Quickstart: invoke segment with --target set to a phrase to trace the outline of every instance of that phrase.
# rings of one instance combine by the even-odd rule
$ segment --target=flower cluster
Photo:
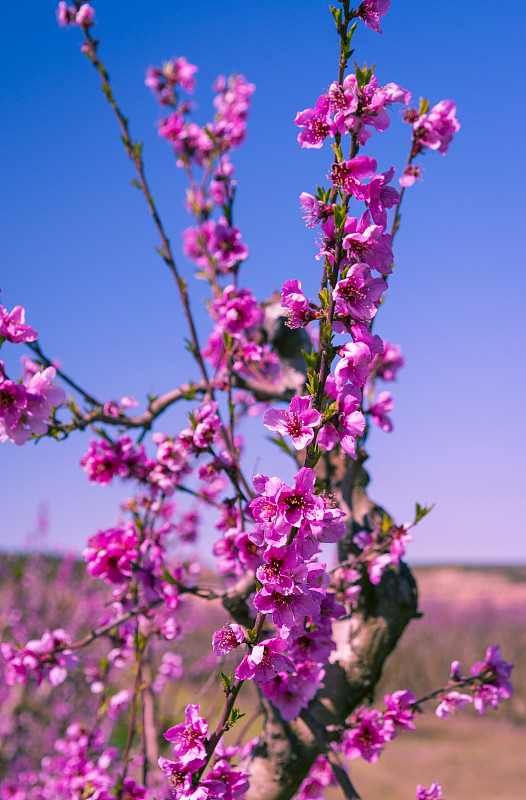
[[[341,742],[342,752],[345,757],[351,760],[360,757],[371,763],[375,763],[380,756],[385,742],[391,742],[400,731],[415,729],[414,720],[415,714],[413,708],[418,699],[408,690],[400,690],[390,695],[384,695],[384,701],[388,710],[383,714],[375,709],[369,710],[362,707],[352,716],[350,723],[352,727],[344,732]]]
[[[41,371],[36,366],[36,371],[26,370],[22,382],[17,383],[7,378],[3,363],[0,361],[0,443],[9,439],[18,445],[23,445],[32,435],[42,435],[47,432],[52,410],[65,401],[65,394],[62,388],[53,384],[56,374],[56,369],[50,366]],[[22,335],[31,335],[26,333],[18,332]]]
[[[95,13],[94,9],[87,3],[82,3],[78,8],[75,6],[68,6],[64,0],[60,0],[56,13],[57,21],[61,27],[72,26],[77,26],[88,29],[94,23]]]
[[[420,166],[412,163],[413,159],[427,148],[433,150],[438,150],[441,154],[445,155],[454,136],[461,127],[456,117],[456,105],[448,99],[439,102],[430,111],[428,100],[421,100],[420,109],[408,108],[403,119],[412,126],[413,131],[412,146],[406,168],[399,181],[402,187],[408,187],[421,177]]]
[[[207,760],[206,746],[207,742],[208,722],[199,716],[199,705],[188,705],[185,711],[185,722],[168,729],[164,737],[172,744],[175,760],[159,757],[159,766],[168,778],[174,799],[199,800],[207,798],[220,800],[241,800],[248,786],[246,773],[232,769],[232,759],[241,753],[242,747],[226,747],[220,744],[216,747],[214,763],[205,780],[201,781],[197,790],[193,783],[193,776],[202,769]]]
[[[18,793],[18,786],[23,786],[25,796],[53,800],[57,798],[73,798],[90,797],[99,800],[112,800],[117,782],[116,776],[117,748],[106,746],[100,730],[90,733],[84,725],[75,721],[68,726],[64,737],[54,742],[55,754],[42,760],[41,770],[26,772],[19,775],[17,781],[3,783],[0,796],[4,800],[23,796]],[[145,787],[137,783],[131,776],[125,778],[120,797],[124,800],[145,800],[146,795]]]
[[[104,439],[96,440],[91,438],[87,453],[81,458],[80,464],[87,474],[90,481],[103,485],[107,485],[117,476],[123,478],[132,478],[143,481],[154,464],[147,456],[143,446],[136,447],[129,436],[121,436],[117,441],[113,442]]]
[[[25,685],[28,678],[34,679],[39,686],[46,674],[51,686],[59,686],[67,678],[67,670],[73,667],[78,663],[78,659],[71,651],[67,649],[68,639],[66,632],[62,629],[56,629],[51,632],[47,629],[39,640],[29,640],[24,647],[18,648],[7,642],[0,643],[0,652],[5,661],[4,668],[4,678],[7,685],[11,686],[17,683]]]

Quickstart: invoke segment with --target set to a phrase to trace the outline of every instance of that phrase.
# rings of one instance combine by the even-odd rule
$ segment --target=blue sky
[[[525,426],[524,419],[524,171],[523,34],[526,13],[523,3],[395,1],[383,22],[382,37],[362,27],[354,39],[356,61],[374,63],[380,83],[395,82],[434,103],[447,97],[456,101],[461,128],[446,157],[430,152],[423,158],[424,180],[405,194],[402,225],[395,247],[396,269],[375,330],[402,347],[408,362],[395,385],[394,433],[373,432],[370,443],[371,495],[401,522],[411,519],[414,502],[437,504],[433,512],[419,527],[409,557],[414,562],[520,562],[526,558],[523,515]],[[170,275],[154,251],[156,236],[139,193],[128,185],[134,174],[123,152],[115,122],[99,90],[96,74],[79,51],[79,33],[56,26],[53,3],[32,0],[21,10],[12,4],[3,9],[2,43],[1,138],[3,165],[0,301],[9,308],[21,303],[45,350],[90,391],[104,399],[133,393],[142,404],[147,392],[160,393],[197,374],[180,346],[186,331]],[[182,257],[180,231],[191,222],[182,204],[185,182],[167,146],[155,133],[159,110],[143,82],[145,67],[180,54],[199,66],[196,119],[201,124],[211,117],[212,82],[219,73],[241,72],[256,85],[247,143],[234,156],[238,186],[236,220],[251,251],[242,278],[260,299],[267,297],[286,280],[300,277],[307,292],[314,293],[320,277],[313,232],[303,226],[297,197],[325,179],[331,152],[300,149],[293,120],[297,111],[311,106],[337,75],[337,39],[326,2],[242,2],[238,0],[158,0],[154,4],[114,1],[95,3],[102,54],[135,138],[143,140],[147,173],[183,270],[190,276],[193,268]],[[0,547],[19,547],[34,524],[39,502],[49,504],[52,541],[62,548],[80,549],[90,534],[113,523],[124,489],[92,487],[76,464],[87,447],[87,436],[78,434],[63,444],[47,441],[19,448],[7,442],[0,450],[2,524]],[[364,152],[377,158],[380,171],[405,163],[409,130],[394,112],[390,130],[371,139]],[[248,469],[290,477],[290,467],[258,438],[266,433],[260,424],[248,433]],[[204,285],[193,282],[192,303],[200,325],[206,326]],[[2,355],[11,371],[16,373],[20,348],[4,346]],[[183,420],[175,409],[162,427],[175,432]]]

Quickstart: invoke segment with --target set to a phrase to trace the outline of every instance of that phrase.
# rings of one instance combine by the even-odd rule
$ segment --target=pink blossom
[[[147,458],[143,445],[136,447],[128,436],[123,436],[115,442],[107,442],[104,438],[98,441],[94,439],[90,440],[88,451],[80,460],[80,464],[86,472],[90,481],[99,483],[107,486],[115,476],[126,478],[133,477],[143,481],[146,477],[148,472],[156,463]]]
[[[47,432],[49,419],[53,408],[59,405],[66,399],[63,389],[52,384],[56,374],[55,367],[48,367],[41,372],[37,371],[31,374],[26,374],[23,384],[16,384],[9,380],[5,380],[0,372],[0,441],[4,441],[9,438],[17,445],[23,445],[31,435],[42,435]]]
[[[216,655],[221,656],[225,656],[227,653],[236,648],[244,641],[245,635],[241,627],[237,624],[231,624],[227,627],[214,632],[212,639],[213,650]]]
[[[291,672],[294,668],[293,662],[287,657],[281,654],[287,647],[287,642],[282,638],[266,639],[254,647],[249,655],[245,656],[235,671],[235,675],[238,680],[254,679],[257,684],[267,684],[280,672]]]
[[[350,85],[348,81],[344,81],[344,86],[334,81],[329,88],[328,95],[331,110],[334,115],[334,121],[339,132],[342,133],[346,131],[346,121],[349,120],[352,126],[353,120],[353,115],[356,111],[359,103],[359,99],[355,91],[356,85]]]
[[[339,361],[335,369],[335,376],[338,387],[342,387],[347,380],[356,387],[365,386],[368,377],[372,355],[371,351],[367,345],[361,342],[350,342],[342,346],[339,350]]]
[[[276,592],[286,595],[294,591],[295,584],[303,582],[306,576],[307,569],[302,559],[300,559],[293,545],[279,547],[271,544],[265,551],[264,556],[264,563],[256,570],[256,577],[267,590]]]
[[[119,715],[125,712],[129,703],[131,695],[130,690],[124,689],[111,696],[108,705],[108,709],[107,713],[109,718],[114,720],[118,719]]]
[[[371,353],[375,356],[382,352],[383,342],[380,336],[376,334],[372,334],[367,325],[362,322],[357,322],[353,325],[352,325],[350,330],[354,343],[361,342],[369,347]]]
[[[422,180],[422,173],[420,165],[410,165],[405,168],[403,175],[399,178],[399,182],[401,186],[405,188],[413,185],[416,180]]]
[[[384,695],[384,700],[387,710],[384,714],[384,726],[383,733],[385,741],[392,741],[395,737],[399,730],[414,730],[415,728],[413,721],[416,713],[409,708],[418,701],[416,696],[409,691],[405,690],[399,690],[390,695]]]
[[[303,192],[300,196],[300,201],[302,210],[304,213],[304,219],[307,227],[314,227],[320,221],[321,217],[322,207],[316,198],[309,193]]]
[[[194,411],[193,415],[196,423],[195,429],[193,433],[193,443],[196,448],[203,449],[207,448],[216,440],[221,424],[217,411],[218,403],[214,401],[205,403],[198,409]]]
[[[469,703],[473,702],[473,698],[469,695],[460,693],[456,691],[452,691],[440,696],[440,702],[436,710],[436,716],[447,720],[456,710],[462,708]]]
[[[215,300],[212,305],[211,313],[217,320],[217,329],[227,332],[236,337],[249,335],[254,328],[262,323],[263,314],[256,299],[249,289],[238,289],[232,285],[228,285],[223,290],[222,297]]]
[[[198,70],[196,66],[188,62],[184,56],[163,62],[162,69],[155,67],[151,67],[147,70],[145,84],[151,89],[160,105],[164,106],[169,105],[175,105],[176,101],[175,89],[179,84],[182,89],[188,93],[192,93],[195,89],[196,82],[194,75]]]
[[[333,136],[337,130],[336,126],[330,115],[330,104],[327,95],[322,95],[317,99],[314,109],[308,109],[297,113],[294,121],[297,126],[304,128],[298,135],[298,141],[302,147],[321,149],[324,140],[328,135]]]
[[[264,425],[271,430],[277,432],[283,436],[291,436],[293,445],[297,450],[301,450],[313,441],[315,429],[319,426],[322,418],[320,412],[310,407],[310,396],[295,396],[289,405],[289,411],[280,411],[272,408],[264,414],[263,421]]]
[[[278,512],[276,527],[291,526],[299,527],[305,522],[314,522],[322,520],[324,515],[324,506],[323,499],[314,493],[316,474],[311,468],[302,467],[294,479],[294,487],[290,487],[283,483],[279,488],[276,494],[275,499]]]
[[[371,177],[375,172],[377,167],[377,163],[375,159],[364,155],[360,155],[346,162],[335,162],[332,167],[330,178],[333,184],[340,187],[346,192],[354,196],[361,201],[369,202],[369,192],[367,187],[361,181],[365,178]]]
[[[416,788],[416,796],[417,800],[446,800],[442,796],[442,788],[437,782],[433,782],[428,791],[423,785],[419,784]]]
[[[379,393],[369,410],[376,425],[378,425],[383,431],[388,432],[392,431],[393,425],[391,419],[386,415],[394,408],[394,402],[390,392],[386,391]]]
[[[387,216],[386,209],[390,208],[399,203],[399,195],[398,191],[388,185],[391,181],[395,172],[393,167],[389,171],[375,175],[370,181],[367,188],[369,193],[368,206],[374,223],[381,226],[385,229],[387,222]]]
[[[161,137],[166,139],[172,143],[176,143],[184,130],[184,118],[177,112],[173,112],[172,114],[163,120],[159,126],[158,132]]]
[[[119,584],[126,583],[132,575],[132,564],[137,559],[139,538],[137,530],[132,522],[128,522],[123,528],[114,528],[99,532],[88,539],[88,547],[84,549],[82,554],[86,562],[88,573],[95,577],[99,577],[111,584]]]
[[[345,757],[351,760],[360,757],[371,763],[375,763],[379,758],[383,748],[384,736],[382,731],[383,721],[382,715],[379,711],[373,710],[367,711],[362,708],[358,714],[358,720],[359,726],[350,730],[344,731],[342,738],[342,752]]]
[[[204,758],[195,758],[184,761],[180,760],[174,761],[159,756],[158,765],[168,778],[172,792],[176,798],[188,798],[192,797],[194,793],[190,794],[192,789],[192,775],[203,765]]]
[[[381,278],[372,278],[368,265],[364,263],[354,263],[346,273],[345,277],[338,282],[333,291],[333,296],[336,301],[336,314],[347,315],[358,321],[368,321],[376,315],[378,304],[383,293],[387,288],[387,283]]]
[[[398,558],[390,553],[385,553],[376,555],[368,565],[369,578],[372,584],[376,585],[379,584],[384,571],[389,564],[398,563]]]
[[[356,386],[346,385],[337,396],[338,402],[338,409],[334,416],[326,423],[318,435],[317,442],[319,446],[330,451],[339,440],[342,450],[355,459],[355,438],[363,434],[365,427],[365,417],[360,409],[361,399],[361,392]]]
[[[254,84],[248,82],[243,75],[231,75],[227,81],[224,76],[219,75],[213,87],[217,94],[213,101],[217,111],[211,131],[214,137],[220,140],[222,152],[231,147],[240,145],[244,141],[251,96],[255,90]]]
[[[377,355],[373,363],[377,375],[385,381],[391,381],[396,379],[396,374],[401,367],[406,363],[401,350],[400,346],[391,344],[388,340],[384,340],[383,345],[383,351]]]
[[[336,785],[336,779],[329,763],[323,756],[319,756],[312,766],[308,776],[302,783],[296,796],[296,800],[324,800],[326,788],[330,785]]]
[[[456,105],[450,100],[443,100],[433,107],[429,113],[420,115],[413,125],[414,133],[417,144],[423,145],[432,149],[438,149],[441,154],[445,155],[455,133],[461,128],[456,117]]]
[[[471,668],[472,675],[479,678],[482,684],[474,686],[474,706],[478,713],[483,714],[488,705],[496,709],[501,701],[508,698],[515,692],[509,679],[514,666],[505,662],[500,653],[498,644],[487,648],[485,661],[475,663]]]
[[[381,34],[382,32],[380,26],[380,18],[386,14],[391,3],[391,0],[364,0],[358,8],[357,15],[363,20],[367,27]]]
[[[64,0],[61,0],[58,5],[56,12],[56,16],[59,26],[64,27],[70,25],[74,25],[76,22],[75,18],[77,13],[77,10],[75,6],[68,6]]]
[[[95,15],[95,10],[87,3],[83,3],[80,7],[77,13],[75,18],[76,24],[82,27],[87,28],[92,25]]]
[[[366,263],[371,269],[375,269],[382,274],[388,274],[392,271],[393,255],[391,247],[391,235],[384,233],[383,227],[371,223],[369,211],[366,211],[359,220],[348,216],[344,226],[343,248],[348,250],[350,255],[358,261]]]
[[[168,729],[164,735],[167,740],[172,743],[174,753],[181,763],[194,763],[198,760],[203,764],[206,757],[205,737],[208,731],[208,724],[206,720],[199,715],[199,705],[188,705],[185,710],[185,722]]]
[[[313,316],[309,308],[309,304],[307,299],[301,290],[301,282],[298,280],[290,280],[283,283],[281,298],[281,305],[284,311],[287,326],[293,329],[307,325]]]
[[[29,325],[25,324],[25,309],[18,305],[14,307],[12,311],[8,313],[6,308],[0,304],[0,345],[3,339],[13,343],[29,342],[36,341],[38,334]]]
[[[306,663],[297,667],[294,673],[290,674],[282,672],[275,676],[272,681],[262,686],[262,692],[265,698],[269,699],[278,710],[283,718],[288,721],[295,719],[302,709],[306,707],[322,685],[325,672],[318,664]]]
[[[316,598],[315,594],[303,585],[295,585],[291,593],[283,594],[278,591],[270,591],[265,587],[258,592],[253,601],[254,606],[261,614],[272,614],[273,623],[282,635],[290,630],[296,625],[300,625],[306,617],[318,613],[321,597]]]

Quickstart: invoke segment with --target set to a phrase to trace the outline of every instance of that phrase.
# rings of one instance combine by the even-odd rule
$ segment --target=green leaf
[[[221,677],[223,681],[223,688],[224,692],[227,696],[230,694],[232,682],[232,676],[230,675],[226,675],[225,673],[221,672]]]
[[[306,383],[309,394],[314,395],[317,393],[319,385],[319,377],[316,372],[312,372],[308,374]]]
[[[315,467],[319,460],[323,452],[320,448],[316,447],[310,461],[311,465],[311,467]]]
[[[337,9],[334,7],[330,5],[329,7],[332,15],[334,19],[336,25],[338,29],[338,31],[341,26],[342,22],[342,9]]]
[[[369,70],[365,62],[363,69],[359,68],[356,62],[354,62],[355,67],[355,71],[358,87],[360,89],[361,89],[368,84],[372,76],[375,67],[375,63]]]
[[[381,534],[385,534],[390,530],[393,525],[393,519],[386,513],[384,513],[384,516],[382,521],[381,530]]]
[[[423,97],[420,97],[419,114],[420,115],[427,113],[429,109],[430,105],[428,99]]]
[[[250,644],[254,644],[256,640],[257,636],[257,634],[255,628],[253,628],[247,630],[247,637]]]
[[[430,507],[422,506],[417,502],[416,504],[415,517],[414,523],[415,525],[432,510],[436,506],[433,503]]]
[[[230,716],[228,724],[229,727],[233,725],[240,719],[245,716],[245,714],[240,712],[238,708],[233,708],[231,713]]]
[[[334,205],[334,223],[336,229],[342,229],[347,215],[346,209],[338,205]]]
[[[331,143],[331,148],[332,148],[337,160],[339,161],[343,161],[343,154],[341,146],[339,142],[333,142],[335,143]]]
[[[334,402],[327,406],[324,411],[324,419],[327,420],[331,418],[335,414],[338,412],[338,401],[334,401]]]
[[[329,303],[329,293],[327,287],[325,287],[317,293],[320,300],[322,308],[325,309],[328,307]]]
[[[317,189],[316,195],[316,199],[321,202],[326,203],[328,202],[330,195],[330,190],[323,187],[316,186],[316,191]]]
[[[303,350],[301,350],[307,369],[308,370],[312,370],[316,367],[317,361],[317,353],[312,349],[310,354]]]

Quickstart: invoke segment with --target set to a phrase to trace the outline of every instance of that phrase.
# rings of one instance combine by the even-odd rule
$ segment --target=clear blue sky
[[[384,20],[382,37],[362,27],[354,40],[357,62],[374,63],[380,83],[395,82],[434,103],[449,97],[457,103],[461,129],[446,158],[431,152],[424,158],[424,180],[407,193],[396,248],[396,270],[376,327],[380,335],[402,345],[408,363],[395,386],[394,433],[371,436],[371,495],[402,522],[411,518],[414,502],[438,504],[418,529],[409,559],[415,562],[523,562],[526,557],[524,530],[524,237],[524,3],[395,1]],[[186,332],[169,273],[154,252],[157,240],[139,193],[128,185],[134,173],[123,152],[115,122],[100,92],[95,72],[79,52],[79,33],[57,28],[54,3],[32,0],[22,7],[8,3],[3,10],[1,107],[2,203],[0,301],[9,308],[22,304],[46,351],[90,391],[105,399],[133,393],[142,404],[146,392],[160,393],[196,374],[180,345]],[[286,280],[300,276],[307,291],[314,292],[320,276],[312,232],[303,227],[297,197],[324,180],[331,155],[299,148],[293,119],[297,111],[309,107],[337,75],[337,41],[327,3],[230,0],[159,0],[151,4],[114,0],[95,3],[102,54],[135,138],[142,139],[148,175],[176,252],[180,253],[180,230],[191,222],[182,204],[185,184],[168,147],[156,134],[157,106],[143,83],[145,67],[179,54],[198,65],[197,121],[210,118],[211,84],[218,73],[240,72],[257,85],[247,143],[235,156],[239,186],[236,219],[251,250],[242,279],[263,299]],[[89,485],[77,463],[87,446],[87,436],[78,434],[60,445],[50,441],[18,448],[8,442],[0,448],[1,547],[18,547],[33,525],[39,502],[49,502],[52,542],[78,550],[95,529],[113,524],[118,500],[127,492]],[[377,158],[380,170],[403,167],[410,131],[395,115],[388,133],[374,136],[365,152]],[[276,453],[250,435],[248,471],[278,472]],[[193,305],[201,324],[205,324],[203,285],[192,286]],[[13,373],[22,350],[5,346],[1,353]],[[173,411],[162,428],[175,432],[182,416]],[[180,254],[180,263],[188,275],[192,270]],[[287,463],[280,474],[291,477]]]

